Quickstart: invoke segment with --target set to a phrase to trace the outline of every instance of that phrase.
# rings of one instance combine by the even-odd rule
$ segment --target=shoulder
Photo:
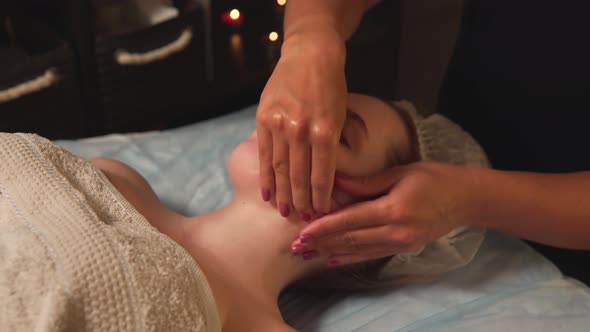
[[[127,185],[131,185],[137,187],[137,189],[151,189],[151,187],[145,178],[137,171],[123,162],[112,159],[104,158],[95,158],[90,160],[90,162],[100,169],[111,182],[115,181],[116,182],[125,181]],[[118,190],[117,184],[113,183],[117,188]]]
[[[148,182],[141,174],[131,167],[124,163],[116,160],[104,158],[98,158],[90,160],[107,178],[129,203],[152,224],[163,218],[175,217],[177,214],[170,210],[162,204],[154,191]]]

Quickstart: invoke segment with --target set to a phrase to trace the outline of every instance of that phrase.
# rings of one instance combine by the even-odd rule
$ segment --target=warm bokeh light
[[[278,33],[273,31],[273,32],[270,33],[268,37],[270,41],[274,42],[278,40],[279,36]]]
[[[277,4],[281,6],[284,6],[285,5],[287,1],[285,0],[277,0]]]
[[[237,20],[239,19],[241,14],[240,14],[239,10],[235,9],[232,9],[229,14],[230,18],[233,20]]]
[[[230,40],[230,44],[233,50],[234,49],[238,49],[242,47],[242,39],[240,35],[236,33],[235,33],[231,35]]]
[[[224,12],[221,16],[221,18],[222,22],[231,26],[235,26],[238,27],[243,21],[244,17],[240,11],[238,9],[234,8],[227,12]]]

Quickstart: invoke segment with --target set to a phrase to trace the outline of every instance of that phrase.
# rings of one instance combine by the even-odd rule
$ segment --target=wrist
[[[498,183],[496,171],[492,169],[479,167],[470,167],[465,174],[468,176],[469,190],[467,190],[468,206],[469,226],[473,226],[487,228],[493,228],[493,225],[489,221],[494,219],[491,217],[494,206],[494,191]]]
[[[345,42],[339,33],[328,25],[321,26],[312,24],[310,29],[304,27],[300,28],[294,27],[287,32],[281,50],[281,57],[298,56],[303,55],[313,57],[320,60],[325,60],[332,65],[339,65],[344,66],[346,58],[346,49]],[[302,26],[305,24],[299,24]]]

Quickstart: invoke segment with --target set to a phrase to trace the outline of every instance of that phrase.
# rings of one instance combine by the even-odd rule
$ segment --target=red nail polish
[[[303,246],[297,245],[295,245],[291,247],[291,252],[294,256],[298,256],[305,252],[307,249]]]
[[[290,213],[290,209],[289,205],[288,205],[284,203],[280,203],[279,205],[279,209],[281,216],[286,217],[288,217]]]
[[[268,189],[262,189],[261,191],[262,199],[266,202],[268,202],[269,201],[271,197],[270,192]]]
[[[302,243],[309,243],[311,241],[312,237],[312,236],[308,234],[305,234],[299,237],[299,241]]]
[[[338,260],[333,258],[329,258],[331,259],[328,259],[327,263],[326,263],[329,268],[334,267],[340,264]]]
[[[314,250],[310,250],[302,253],[302,256],[304,260],[310,260],[319,257],[320,253],[318,251]]]

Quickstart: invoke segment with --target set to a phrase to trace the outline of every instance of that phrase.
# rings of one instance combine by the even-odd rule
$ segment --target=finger
[[[276,203],[281,215],[287,218],[290,214],[291,208],[291,190],[289,178],[289,147],[287,143],[280,134],[275,132],[273,135],[273,167],[276,186]]]
[[[305,249],[308,250],[314,250],[321,253],[321,255],[333,256],[348,255],[362,255],[367,253],[382,252],[386,252],[390,255],[398,254],[404,252],[403,247],[398,246],[391,244],[365,244],[363,245],[358,245],[354,248],[347,246],[340,246],[328,248],[321,247],[315,248]]]
[[[347,253],[360,251],[362,247],[369,245],[377,245],[382,246],[391,244],[391,225],[382,225],[378,226],[364,228],[353,230],[349,230],[332,234],[318,238],[313,238],[305,245],[311,249],[319,248],[329,250],[336,248],[348,248]],[[298,244],[297,239],[293,244]]]
[[[367,261],[379,259],[385,257],[391,256],[397,254],[388,250],[383,251],[377,250],[378,251],[365,252],[352,254],[338,255],[331,256],[327,259],[326,264],[329,267],[333,267],[352,264],[359,263]]]
[[[357,197],[369,197],[378,195],[387,192],[407,174],[407,168],[402,166],[398,166],[396,167],[390,168],[376,175],[360,177],[337,177],[335,180],[335,185],[341,190]]]
[[[336,153],[337,141],[334,137],[335,133],[331,132],[326,126],[322,127],[318,126],[312,129],[311,137],[312,149],[311,189],[313,206],[314,210],[319,213],[329,213],[331,205],[331,197],[333,188],[336,164]]]
[[[306,141],[298,140],[290,144],[290,183],[292,191],[293,205],[296,210],[300,213],[301,218],[305,221],[309,221],[312,213],[311,195],[310,188],[311,164],[311,150],[309,145]]]
[[[377,200],[358,203],[336,212],[321,218],[303,228],[300,232],[300,238],[314,239],[323,237],[330,234],[374,226],[384,225],[388,223],[388,214],[386,201],[382,198]]]
[[[264,201],[270,201],[275,191],[275,179],[273,165],[273,141],[271,131],[262,125],[257,125],[257,130],[259,154],[259,165],[260,173],[259,178],[261,191],[261,195]]]

